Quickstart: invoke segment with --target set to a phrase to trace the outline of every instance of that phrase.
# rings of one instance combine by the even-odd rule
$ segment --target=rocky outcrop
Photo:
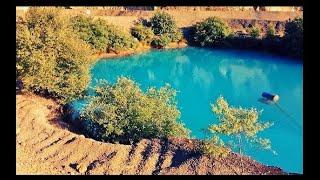
[[[100,142],[87,138],[82,135],[74,133],[69,125],[61,121],[59,117],[59,106],[52,101],[33,95],[16,95],[17,114],[16,149],[16,173],[19,174],[287,174],[278,168],[265,166],[247,157],[242,157],[243,168],[240,168],[240,156],[235,153],[231,153],[228,157],[221,159],[215,159],[201,155],[193,150],[197,140],[185,139],[171,139],[167,140],[151,139],[144,139],[133,145],[128,145],[105,143]]]

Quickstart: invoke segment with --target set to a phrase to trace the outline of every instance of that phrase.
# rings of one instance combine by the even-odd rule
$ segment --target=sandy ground
[[[286,21],[290,19],[294,19],[296,17],[303,17],[303,11],[287,12],[258,11],[223,11],[219,10],[215,11],[206,11],[174,10],[164,10],[173,16],[176,21],[179,28],[186,27],[190,26],[205,19],[209,17],[214,16],[221,18],[226,22],[236,19],[247,20],[255,20],[276,22],[279,21]],[[104,19],[111,23],[116,25],[122,28],[127,31],[133,26],[134,22],[140,18],[149,19],[154,13],[154,11],[130,11],[108,10],[91,10],[91,16]],[[73,16],[77,14],[86,14],[86,10],[64,10],[64,14],[66,14],[69,16]],[[22,15],[23,17],[24,11],[18,10],[16,12],[17,16]]]
[[[16,122],[16,173],[19,174],[285,174],[282,170],[278,168],[265,166],[257,162],[246,157],[242,157],[243,169],[239,169],[240,157],[238,154],[232,153],[226,158],[222,159],[215,159],[205,156],[195,154],[192,150],[194,147],[194,140],[182,139],[170,139],[166,141],[144,139],[133,145],[127,145],[104,143],[96,141],[70,131],[69,125],[61,121],[59,117],[58,105],[54,101],[30,94],[28,95],[16,95],[16,113],[17,117]]]
[[[205,19],[209,17],[214,16],[221,18],[227,23],[233,19],[255,20],[276,21],[285,21],[289,19],[293,19],[296,17],[301,17],[303,12],[271,12],[239,11],[165,11],[173,16],[176,21],[179,28],[186,27],[190,26]],[[111,23],[123,28],[123,29],[128,31],[133,26],[134,22],[140,18],[148,19],[153,16],[153,12],[147,12],[141,13],[124,14],[120,16],[115,16],[116,14],[97,15],[95,16],[106,20]]]

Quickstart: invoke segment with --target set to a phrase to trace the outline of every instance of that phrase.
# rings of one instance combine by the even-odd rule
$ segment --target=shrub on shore
[[[32,91],[50,96],[56,98],[62,102],[65,102],[79,96],[86,89],[90,79],[89,72],[90,55],[91,55],[90,47],[83,41],[77,38],[72,30],[69,26],[68,22],[64,16],[60,13],[58,8],[39,8],[31,7],[27,13],[25,19],[26,23],[22,24],[22,23],[17,24],[16,33],[16,66],[17,80],[22,80],[24,87]]]
[[[175,21],[171,15],[165,12],[158,12],[154,14],[152,18],[151,16],[150,23],[151,21],[151,27],[155,35],[172,34],[174,34],[177,30],[177,26]]]
[[[158,36],[154,38],[153,39],[151,43],[152,46],[156,48],[165,48],[171,41],[170,36],[168,34],[164,34],[160,36]]]
[[[271,39],[275,37],[275,30],[274,26],[269,25],[267,29],[266,35],[266,39],[267,38]]]
[[[165,12],[158,12],[154,14],[154,15],[150,20],[151,27],[155,35],[164,42],[166,42],[168,38],[169,42],[177,42],[183,38],[183,35],[180,29],[178,28],[174,19],[171,15]],[[156,37],[154,40],[157,41],[158,41]]]
[[[263,123],[259,123],[259,112],[253,108],[249,109],[238,107],[240,108],[231,107],[225,99],[221,95],[217,100],[215,104],[212,105],[212,112],[214,112],[218,119],[220,123],[211,125],[208,127],[208,131],[212,136],[202,144],[201,148],[204,153],[210,154],[216,157],[221,156],[226,156],[229,151],[226,147],[221,139],[219,139],[217,135],[222,135],[227,136],[231,138],[229,146],[233,146],[234,148],[238,148],[241,155],[243,154],[244,147],[244,143],[247,142],[260,148],[272,151],[271,147],[271,143],[269,139],[264,139],[257,136],[258,133],[272,126],[272,123],[267,122]],[[232,141],[236,140],[236,142]]]
[[[131,30],[131,32],[132,36],[136,38],[140,41],[144,43],[149,44],[151,43],[152,39],[154,36],[154,34],[151,28],[150,27],[146,27],[141,24],[138,24],[134,26]]]
[[[80,15],[76,16],[71,19],[61,13],[60,8],[42,7],[31,7],[26,13],[24,20],[17,23],[16,34],[16,67],[17,81],[22,82],[24,87],[31,91],[55,98],[61,103],[65,103],[82,95],[87,88],[90,80],[89,67],[93,61],[91,58],[95,50],[100,51],[104,49],[109,52],[112,51],[116,52],[136,47],[137,43],[130,34],[120,31],[117,27],[108,24],[102,19],[93,20],[92,18]]]
[[[95,88],[95,95],[88,98],[88,102],[89,102],[81,113],[82,130],[84,134],[97,140],[112,142],[131,143],[129,142],[137,141],[143,138],[166,138],[171,136],[178,137],[188,137],[189,132],[179,120],[180,112],[176,106],[175,96],[176,92],[168,85],[163,87],[158,90],[154,88],[149,88],[145,93],[140,89],[137,83],[125,77],[120,77],[114,85],[106,82],[100,82]]]
[[[100,19],[96,20],[93,20],[93,18],[89,16],[83,15],[78,15],[71,18],[71,23],[74,31],[78,34],[80,38],[89,44],[92,48],[93,49],[98,51],[102,51],[106,49],[108,39],[107,38],[107,29],[109,26],[106,22]]]
[[[287,51],[290,52],[291,55],[299,57],[302,57],[303,51],[303,19],[301,18],[297,18],[293,20],[286,23],[285,30],[285,34],[284,39]]]
[[[114,25],[108,24],[105,20],[101,19],[94,20],[93,18],[86,16],[82,15],[78,15],[71,19],[72,26],[74,30],[78,34],[81,39],[85,41],[91,45],[94,50],[101,51],[105,50],[108,52],[113,51],[117,53],[122,50],[127,50],[132,48],[136,48],[137,44],[131,35],[124,32]]]
[[[196,44],[202,46],[212,46],[217,45],[225,38],[230,34],[229,28],[228,27],[223,21],[216,17],[210,17],[208,18],[202,22],[196,23],[193,28],[194,28],[194,39],[193,39]]]
[[[249,34],[252,38],[258,38],[260,35],[260,29],[257,27],[253,26],[247,29],[247,30]]]
[[[126,50],[133,49],[137,48],[138,44],[137,43],[132,36],[128,33],[122,32],[118,27],[114,26],[113,27],[113,28],[108,29],[108,42],[106,48],[107,52],[113,52],[118,53],[122,50]]]

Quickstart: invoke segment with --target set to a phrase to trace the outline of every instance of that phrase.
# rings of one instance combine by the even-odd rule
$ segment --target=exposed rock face
[[[166,141],[157,139],[144,139],[133,145],[124,145],[98,142],[69,131],[70,126],[59,119],[58,114],[59,107],[52,101],[33,95],[16,95],[16,101],[17,124],[16,147],[17,151],[16,158],[16,173],[19,174],[287,174],[278,168],[265,166],[247,157],[242,157],[243,169],[239,167],[240,157],[238,154],[232,153],[226,158],[222,159],[215,159],[201,155],[193,151],[196,140],[182,139],[170,139]]]

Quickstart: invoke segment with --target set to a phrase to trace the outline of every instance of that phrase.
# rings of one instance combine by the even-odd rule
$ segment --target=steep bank
[[[287,174],[280,169],[275,167],[268,167],[246,157],[242,157],[243,166],[243,171],[239,168],[240,160],[240,155],[233,153],[222,159],[215,159],[192,152],[195,140],[181,139],[170,139],[167,141],[161,141],[157,139],[150,140],[144,139],[133,145],[126,145],[106,143],[99,142],[71,132],[69,125],[61,121],[59,117],[59,108],[57,104],[50,100],[34,95],[16,95],[16,113],[17,117],[16,122],[17,126],[16,141],[16,173],[19,174]]]
[[[297,17],[303,17],[303,11],[292,11],[288,12],[278,11],[265,11],[243,10],[223,10],[219,9],[213,10],[197,10],[193,11],[189,10],[185,10],[181,9],[168,9],[170,10],[162,9],[172,15],[176,21],[179,28],[188,27],[209,17],[214,16],[221,18],[225,21],[231,26],[235,27],[237,31],[242,29],[238,27],[241,27],[244,21],[250,22],[254,22],[254,26],[256,23],[259,28],[261,24],[268,24],[275,25]],[[88,10],[83,8],[81,9],[66,9],[62,11],[69,16],[73,16],[79,14],[89,14],[94,17],[102,18],[128,31],[133,26],[134,22],[140,18],[149,19],[153,15],[155,11],[131,10],[123,10],[101,9],[92,9]],[[23,16],[26,11],[16,9],[16,16]]]

